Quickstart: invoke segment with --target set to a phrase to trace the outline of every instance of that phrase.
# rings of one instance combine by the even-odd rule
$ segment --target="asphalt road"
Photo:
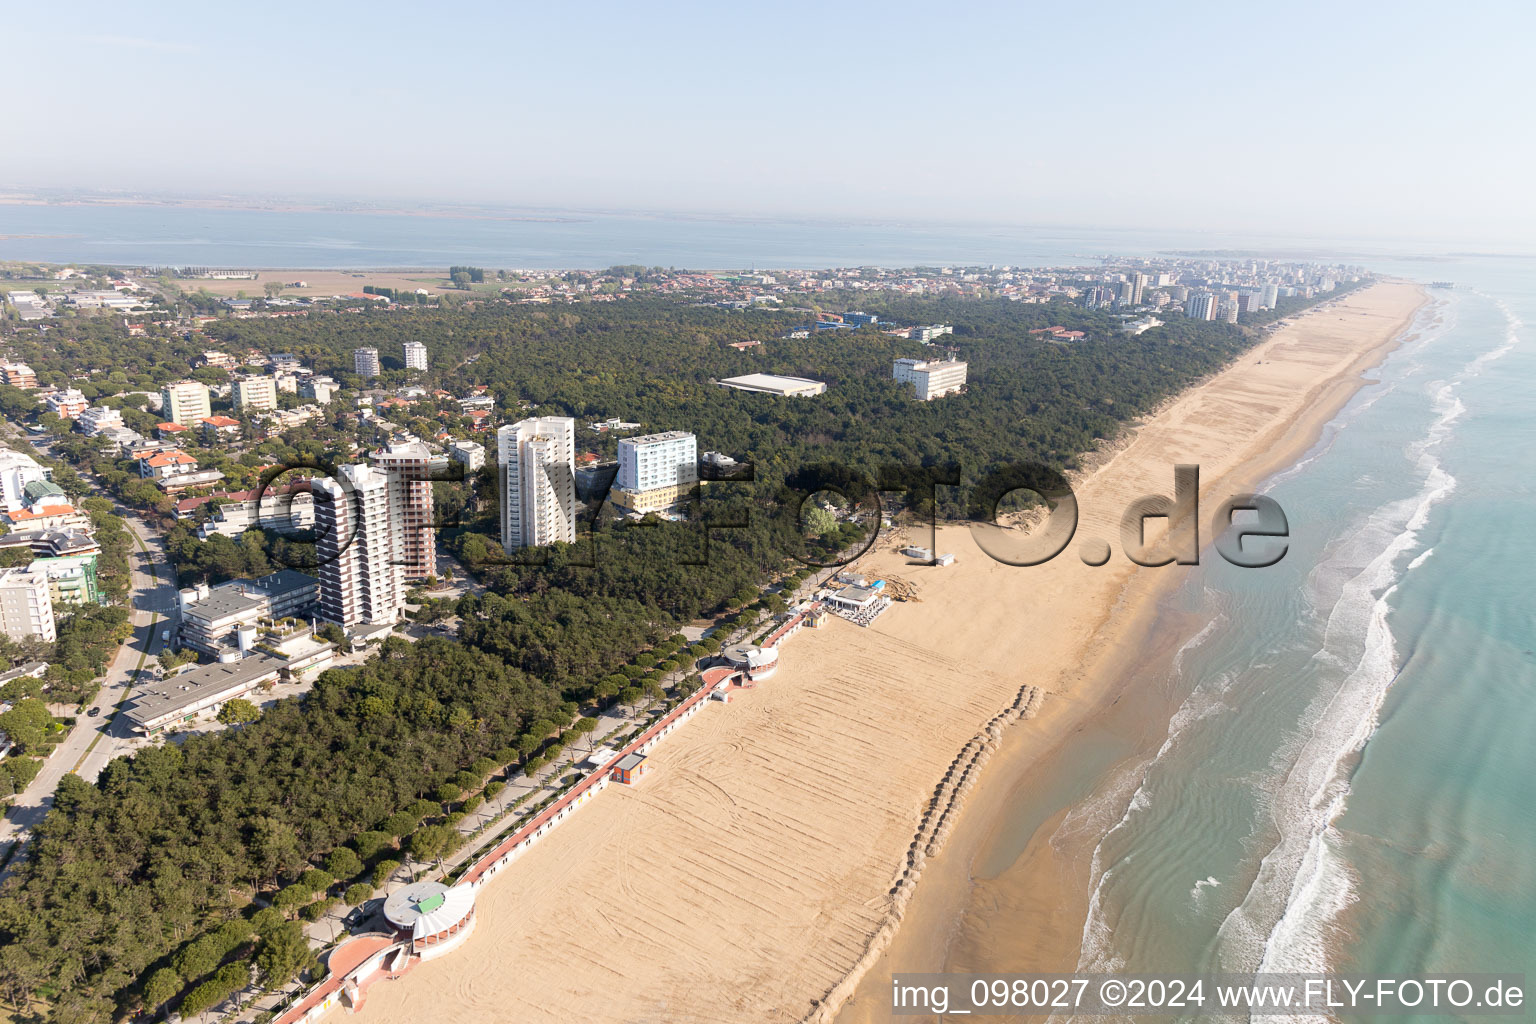
[[[17,841],[25,842],[26,832],[46,815],[62,777],[71,772],[93,783],[109,760],[127,751],[131,733],[126,718],[118,712],[136,686],[138,671],[153,672],[155,658],[163,647],[159,632],[165,628],[166,614],[174,608],[176,590],[173,573],[164,555],[161,536],[135,515],[120,506],[116,509],[134,541],[134,551],[130,554],[132,638],[119,649],[91,706],[100,709],[96,718],[82,712],[70,733],[54,750],[33,782],[18,796],[0,826],[0,848]]]

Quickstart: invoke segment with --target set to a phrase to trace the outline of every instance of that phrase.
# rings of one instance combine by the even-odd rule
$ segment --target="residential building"
[[[574,475],[575,420],[570,418],[542,417],[526,419],[503,427],[498,431],[498,466],[501,488],[502,539],[504,548],[509,554],[518,549],[575,540],[576,505]]]
[[[809,379],[761,373],[753,373],[718,381],[719,385],[737,390],[786,396],[808,397],[825,393],[826,383]]]
[[[686,499],[691,488],[698,482],[697,443],[695,434],[674,430],[620,440],[618,444],[619,470],[609,497],[614,505],[635,513],[659,512]]]
[[[67,504],[68,500],[66,493],[60,487],[49,480],[37,480],[26,484],[23,489],[23,499],[29,506]]]
[[[277,353],[269,356],[268,365],[274,375],[289,374],[300,374],[303,369],[301,360],[296,356],[290,353]]]
[[[406,368],[424,371],[428,370],[428,356],[426,347],[423,343],[415,341],[405,341],[403,345],[404,364]]]
[[[1207,291],[1191,292],[1185,305],[1186,316],[1198,320],[1216,320],[1218,305],[1216,294]]]
[[[199,463],[196,458],[179,450],[170,450],[147,456],[139,460],[139,471],[142,478],[159,479],[198,472]]]
[[[276,381],[273,377],[258,376],[237,379],[233,385],[233,400],[235,408],[242,411],[263,411],[276,409],[278,404],[277,397],[278,390]]]
[[[241,431],[240,421],[227,416],[218,415],[205,418],[200,422],[205,444],[213,445],[232,440],[238,439]]]
[[[91,528],[90,516],[65,501],[57,500],[51,504],[36,503],[29,508],[10,510],[4,513],[4,519],[13,530],[68,530],[72,529],[87,530]]]
[[[913,358],[896,359],[893,366],[893,380],[911,385],[918,400],[927,401],[960,391],[966,386],[968,364],[954,359],[925,361]]]
[[[223,471],[208,469],[171,475],[156,479],[156,484],[168,495],[177,495],[192,489],[215,485],[224,479]]]
[[[303,381],[299,386],[299,395],[309,398],[322,405],[328,404],[339,389],[337,382],[328,376],[316,376]]]
[[[1148,276],[1143,273],[1137,272],[1130,275],[1131,293],[1130,305],[1137,306],[1143,304],[1145,288],[1148,282]]]
[[[10,386],[27,389],[34,389],[38,387],[38,382],[35,372],[28,364],[5,362],[0,364],[0,382]]]
[[[100,603],[102,597],[97,577],[97,553],[85,555],[35,559],[28,567],[29,571],[42,573],[47,581],[51,603],[53,607],[91,603]]]
[[[91,533],[78,529],[31,529],[13,532],[0,536],[0,550],[24,547],[28,548],[35,558],[62,557],[101,553],[99,544]]]
[[[15,640],[37,637],[45,642],[53,642],[57,639],[47,574],[18,567],[0,569],[0,631]]]
[[[47,410],[67,419],[73,419],[88,409],[90,404],[83,394],[78,389],[70,388],[62,390],[55,391],[44,396],[44,404]]]
[[[221,492],[199,498],[190,498],[178,503],[175,513],[179,519],[194,515],[197,508],[216,499],[220,500],[209,519],[198,527],[199,538],[205,540],[214,535],[237,537],[249,528],[258,527],[284,532],[311,530],[314,526],[314,508],[310,481],[301,479],[267,488],[264,493],[258,489],[233,492]]]
[[[449,447],[449,453],[452,460],[463,465],[465,474],[475,473],[485,465],[485,449],[481,444],[471,441],[454,441]]]
[[[391,506],[400,517],[400,558],[405,578],[414,580],[436,575],[435,553],[436,541],[433,512],[432,467],[435,455],[421,440],[407,435],[369,454],[370,464],[388,475]]]
[[[354,369],[357,374],[365,378],[374,378],[381,375],[381,367],[378,350],[370,347],[354,349]]]
[[[313,483],[316,524],[316,554],[320,584],[319,617],[347,628],[364,625],[389,625],[397,621],[404,603],[405,588],[401,560],[400,510],[391,502],[389,476],[365,464],[340,466],[335,476],[319,479]]]
[[[7,511],[25,506],[25,487],[31,482],[44,480],[48,477],[45,469],[29,456],[23,453],[8,449],[0,449],[0,502]]]
[[[120,409],[101,406],[95,406],[84,410],[76,418],[76,423],[82,432],[89,436],[97,436],[108,430],[125,427]]]
[[[209,391],[205,385],[193,380],[184,380],[162,388],[162,413],[167,421],[185,427],[190,427],[211,415]]]

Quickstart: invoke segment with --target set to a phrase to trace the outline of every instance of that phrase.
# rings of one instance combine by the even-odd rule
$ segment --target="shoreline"
[[[1010,788],[998,773],[1019,780],[1113,703],[1112,671],[1147,653],[1131,641],[1151,628],[1159,593],[1182,573],[1146,571],[1117,556],[1107,568],[1089,567],[1070,552],[1034,569],[1018,569],[987,558],[962,527],[944,527],[936,549],[959,554],[952,567],[910,566],[896,551],[908,538],[886,537],[860,560],[858,572],[908,579],[919,587],[920,602],[898,603],[866,629],[838,621],[795,642],[773,680],[710,712],[659,750],[643,787],[606,795],[542,841],[481,895],[477,929],[455,956],[422,964],[398,985],[375,986],[360,1014],[362,1022],[490,1024],[516,1004],[529,1020],[826,1021],[853,995],[840,1020],[857,1021],[887,993],[879,967],[900,956],[902,969],[937,969],[949,944],[944,908],[970,892],[971,863]],[[1393,344],[1424,294],[1415,286],[1379,283],[1313,312],[1256,345],[1221,373],[1188,389],[1075,486],[1081,511],[1078,537],[1117,536],[1120,515],[1138,496],[1171,492],[1173,463],[1204,465],[1202,502],[1211,512],[1268,450],[1293,447],[1355,392],[1360,371]],[[1032,687],[1048,695],[1030,726],[1002,730]],[[507,950],[516,950],[517,971],[503,971]],[[969,812],[955,813],[969,790]],[[927,959],[910,952],[927,941]]]
[[[903,928],[833,1020],[837,1024],[865,1024],[889,1020],[887,975],[893,972],[1075,972],[1089,900],[1088,860],[1099,837],[1093,834],[1057,844],[1058,829],[1077,799],[1096,789],[1102,777],[1088,781],[1086,792],[1035,811],[1038,821],[1015,856],[1005,857],[999,847],[1018,848],[1010,813],[1021,793],[1046,780],[1046,788],[1074,789],[1065,764],[1074,740],[1095,726],[1120,734],[1142,728],[1113,765],[1160,743],[1177,702],[1166,703],[1161,695],[1136,692],[1137,675],[1167,666],[1193,628],[1159,631],[1166,619],[1181,617],[1165,605],[1182,578],[1173,575],[1132,579],[1120,596],[1119,648],[1104,648],[1093,665],[1084,669],[1084,687],[1075,703],[1054,700],[1040,730],[1011,730],[978,797],[966,808],[942,864],[913,900]],[[1284,425],[1274,443],[1208,484],[1202,476],[1202,509],[1207,487],[1216,485],[1222,494],[1250,491],[1302,459],[1349,400],[1371,380],[1366,374],[1402,344],[1428,297],[1419,287],[1419,298],[1378,341],[1359,352],[1346,369],[1318,384],[1302,403],[1302,411]],[[1031,934],[1006,941],[995,934],[1004,915],[1026,917]],[[994,873],[977,872],[977,864],[986,861],[1008,861]],[[1271,342],[1267,340],[1239,360],[1234,369]],[[1205,536],[1201,557],[1215,556]]]

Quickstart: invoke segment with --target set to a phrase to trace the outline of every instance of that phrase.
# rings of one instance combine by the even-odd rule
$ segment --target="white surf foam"
[[[1349,565],[1354,549],[1363,543],[1378,552],[1344,584],[1329,613],[1316,659],[1348,669],[1337,689],[1315,701],[1303,720],[1299,746],[1269,804],[1276,839],[1242,901],[1224,920],[1218,933],[1224,967],[1267,971],[1327,971],[1330,939],[1338,916],[1357,898],[1354,879],[1338,849],[1340,836],[1335,824],[1346,808],[1353,768],[1379,723],[1380,711],[1397,673],[1395,639],[1388,624],[1389,602],[1402,574],[1424,563],[1432,548],[1420,554],[1400,571],[1397,562],[1416,544],[1433,508],[1453,492],[1456,482],[1434,454],[1466,410],[1452,383],[1437,381],[1430,385],[1437,417],[1409,451],[1423,475],[1420,490],[1409,498],[1391,502],[1371,514],[1333,557]]]

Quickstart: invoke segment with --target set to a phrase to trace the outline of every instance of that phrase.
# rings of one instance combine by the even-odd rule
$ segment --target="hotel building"
[[[966,385],[968,364],[957,360],[937,360],[927,361],[911,358],[896,359],[893,366],[893,380],[912,385],[918,400],[927,401],[961,390]]]
[[[426,346],[422,342],[412,341],[405,341],[403,345],[403,355],[406,368],[424,371],[428,370],[428,358]]]
[[[685,499],[693,485],[698,482],[697,441],[694,434],[682,431],[668,431],[620,440],[618,444],[619,468],[609,499],[614,505],[639,514],[664,510]]]

